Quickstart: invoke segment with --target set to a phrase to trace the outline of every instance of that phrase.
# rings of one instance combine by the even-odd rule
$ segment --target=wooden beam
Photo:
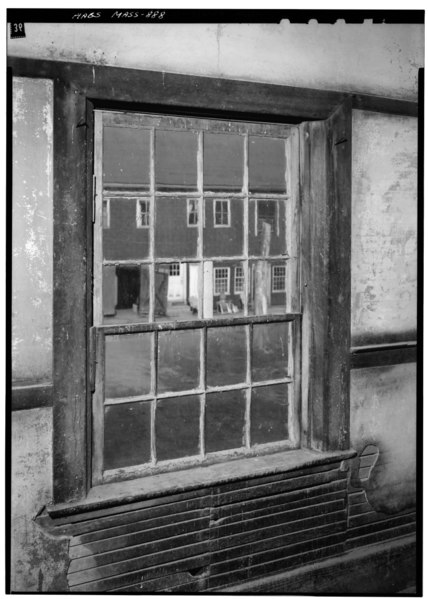
[[[417,361],[417,348],[416,343],[410,343],[406,344],[397,344],[362,347],[351,348],[351,368],[353,369],[374,367],[408,363],[412,363]]]
[[[250,121],[262,117],[272,121],[300,122],[307,119],[326,119],[347,97],[352,97],[353,108],[413,116],[418,114],[418,103],[373,96],[289,86],[195,76],[89,64],[10,57],[7,64],[11,67],[13,76],[49,78],[61,81],[77,93],[82,93],[105,108],[119,102],[122,109],[126,109],[125,103],[144,105],[144,110],[153,112],[188,113],[220,116],[223,112],[229,120],[242,117],[244,112]]]
[[[86,493],[86,381],[87,322],[86,318],[87,250],[87,218],[92,219],[87,208],[87,200],[92,195],[86,191],[86,128],[77,126],[85,121],[86,111],[86,97],[55,80],[54,109],[54,234],[53,277],[54,281],[53,300],[53,378],[54,392],[53,415],[53,445],[55,449],[53,456],[54,476],[53,493],[55,502],[62,502],[82,498]]]
[[[351,128],[352,106],[349,98],[327,121],[303,124],[301,128],[301,154],[302,226],[302,282],[303,298],[302,343],[302,387],[303,441],[313,448],[320,450],[344,449],[349,446],[349,385],[351,234]]]
[[[45,384],[35,384],[23,386],[16,386],[12,387],[12,399],[11,403],[12,411],[41,408],[47,407],[51,407],[53,403],[53,387],[51,383]]]

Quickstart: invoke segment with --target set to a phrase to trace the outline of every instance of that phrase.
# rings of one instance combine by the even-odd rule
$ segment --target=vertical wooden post
[[[349,445],[349,361],[350,339],[350,267],[351,245],[351,100],[347,100],[328,120],[319,122],[303,123],[301,127],[301,136],[302,244],[302,280],[303,302],[302,345],[302,370],[303,438],[309,446],[319,450],[346,449]]]

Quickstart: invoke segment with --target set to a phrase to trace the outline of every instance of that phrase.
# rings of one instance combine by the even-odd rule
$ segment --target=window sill
[[[356,451],[350,450],[327,452],[318,452],[306,449],[284,451],[274,454],[233,460],[227,463],[219,463],[197,467],[182,471],[176,471],[123,482],[117,482],[94,487],[89,492],[86,498],[77,502],[48,506],[47,511],[53,519],[91,511],[123,505],[156,497],[200,489],[216,485],[275,474],[283,473],[325,464],[334,463],[355,457]]]

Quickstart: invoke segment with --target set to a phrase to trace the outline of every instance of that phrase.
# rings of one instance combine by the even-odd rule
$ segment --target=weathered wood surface
[[[351,145],[352,129],[351,124],[352,110],[351,103],[348,99],[328,120],[320,122],[302,123],[301,128],[300,144],[302,205],[302,278],[303,308],[302,331],[302,370],[303,438],[308,445],[319,450],[347,448],[349,444],[349,383],[350,318],[351,212]]]
[[[234,581],[259,576],[266,572],[274,572],[324,556],[343,551],[347,524],[347,477],[337,462],[299,470],[213,486],[194,493],[184,493],[173,496],[138,502],[135,510],[109,516],[107,509],[94,512],[91,519],[78,521],[78,515],[70,516],[75,522],[70,527],[75,532],[70,542],[70,565],[68,575],[70,590],[77,592],[138,591],[142,592],[166,590],[185,592],[217,589]],[[55,521],[64,526],[67,518],[59,518]]]

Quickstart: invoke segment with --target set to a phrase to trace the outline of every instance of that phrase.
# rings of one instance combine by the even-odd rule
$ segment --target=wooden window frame
[[[226,295],[230,295],[230,267],[224,266],[220,266],[222,267],[214,267],[213,270],[213,295],[215,296],[219,296],[222,294],[220,293],[225,293]],[[227,289],[225,292],[217,292],[216,289],[216,282],[217,280],[216,275],[218,271],[223,271],[223,270],[227,272]],[[220,279],[223,280],[225,279]]]
[[[57,504],[82,501],[90,490],[91,404],[89,400],[93,386],[94,372],[90,359],[94,341],[90,326],[92,319],[92,286],[93,150],[93,116],[95,108],[116,108],[154,112],[215,116],[229,119],[295,123],[306,121],[324,121],[344,106],[336,118],[343,133],[331,140],[332,151],[326,161],[329,194],[324,194],[320,207],[310,200],[317,192],[309,168],[301,172],[302,224],[303,355],[302,360],[302,447],[326,450],[348,449],[349,445],[350,290],[350,253],[351,157],[350,128],[352,108],[418,117],[418,103],[370,96],[244,81],[211,78],[106,66],[14,57],[8,57],[9,76],[51,79],[54,83],[54,189],[53,384],[51,396],[53,411],[53,502]],[[316,131],[318,124],[301,125],[300,154],[304,164],[311,164],[311,141],[306,134]],[[322,314],[322,326],[312,322],[315,314]],[[327,251],[322,263],[319,250],[320,246]],[[333,210],[340,202],[341,210]]]
[[[136,225],[138,229],[150,229],[150,201],[147,199],[137,198],[136,203]],[[143,217],[142,219],[143,214],[141,211],[141,203],[144,202],[146,209],[145,215],[146,217],[147,223],[143,225]]]
[[[192,227],[198,228],[199,224],[199,219],[198,200],[194,198],[187,198],[187,227],[191,228]],[[196,215],[196,222],[194,223],[190,223],[190,216],[192,215]],[[192,207],[192,202],[194,206],[196,202],[196,210],[192,210],[191,205]]]
[[[242,266],[235,266],[234,269],[234,290],[235,294],[244,293],[245,291],[245,275],[244,270]],[[242,287],[241,289],[237,289],[237,279],[241,280],[242,282]],[[237,276],[237,270],[240,269],[242,273],[241,275]]]
[[[286,290],[286,267],[281,265],[272,265],[272,293],[284,293]],[[278,275],[275,275],[275,269],[278,268],[283,268],[284,270],[283,281],[284,279],[284,287],[281,289],[274,289],[275,283],[275,277]],[[282,274],[281,277],[282,279]]]
[[[230,200],[225,198],[216,198],[213,202],[213,224],[214,228],[231,228],[231,213]],[[222,203],[222,207],[220,212],[223,221],[225,213],[223,209],[223,204],[226,203],[227,210],[226,214],[227,214],[227,224],[222,223],[218,225],[216,221],[217,214],[216,207],[218,203]]]

